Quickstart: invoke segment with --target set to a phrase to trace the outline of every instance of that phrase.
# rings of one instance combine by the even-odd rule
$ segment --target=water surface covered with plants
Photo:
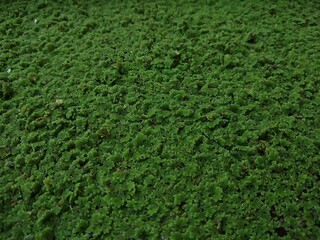
[[[44,1],[2,0],[0,6],[0,239],[7,239],[194,239],[319,239],[320,233],[320,67],[320,1],[184,0],[174,1],[155,0],[92,1]]]

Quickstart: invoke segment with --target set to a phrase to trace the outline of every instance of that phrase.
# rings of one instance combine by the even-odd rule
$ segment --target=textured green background
[[[320,93],[320,1],[312,1],[160,1],[8,1],[0,0],[0,239],[205,239],[320,239]]]

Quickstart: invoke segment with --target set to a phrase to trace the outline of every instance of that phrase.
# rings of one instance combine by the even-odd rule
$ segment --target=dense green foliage
[[[207,1],[201,0],[159,1],[101,1],[74,0],[70,1],[3,1],[0,7],[0,239],[263,239],[320,239],[320,233],[320,47],[320,1],[313,1]]]

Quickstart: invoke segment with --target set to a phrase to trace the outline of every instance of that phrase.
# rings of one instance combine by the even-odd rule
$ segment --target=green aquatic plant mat
[[[68,1],[1,1],[0,8],[0,239],[245,239],[320,239],[320,93],[320,26],[319,1],[256,1],[252,0],[146,1],[133,0],[87,1],[76,0]]]

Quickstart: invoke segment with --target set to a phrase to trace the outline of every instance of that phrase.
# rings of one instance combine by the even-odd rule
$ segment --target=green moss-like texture
[[[0,209],[0,239],[241,239],[320,239],[320,40],[320,1],[235,1],[190,1],[128,1],[76,1],[21,1],[0,1]]]

